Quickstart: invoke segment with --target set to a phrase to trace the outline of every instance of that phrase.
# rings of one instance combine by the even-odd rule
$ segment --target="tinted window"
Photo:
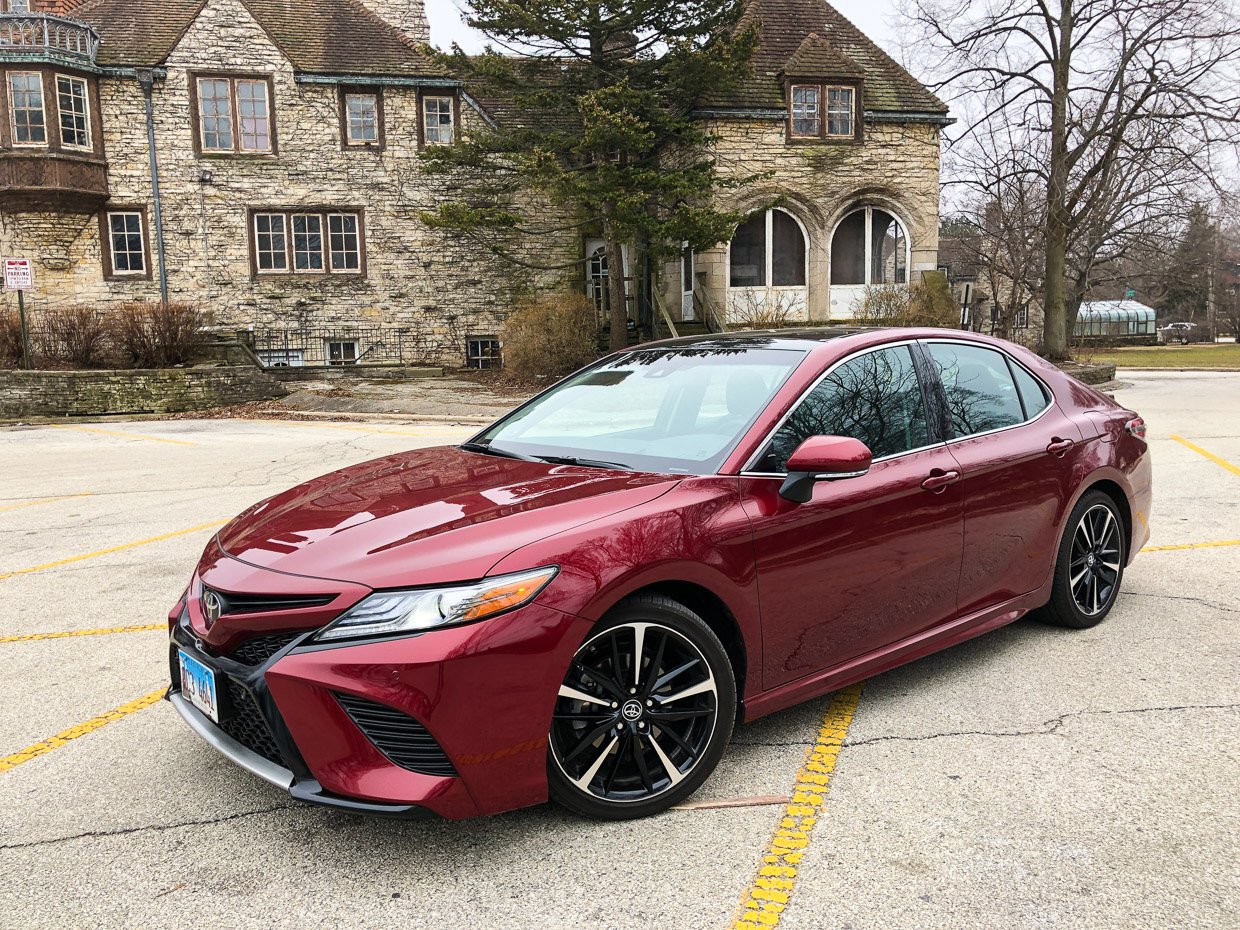
[[[762,472],[785,472],[788,458],[807,437],[814,435],[832,435],[853,437],[866,443],[876,459],[929,445],[923,398],[909,347],[902,346],[865,353],[838,366],[805,397],[777,433],[758,467]]]
[[[1030,419],[1034,417],[1049,405],[1049,399],[1046,390],[1038,380],[1018,364],[1013,363],[1011,367],[1014,374],[1021,398],[1024,403],[1026,417]]]
[[[938,371],[945,389],[952,425],[956,436],[965,436],[1018,424],[1026,419],[1019,394],[1004,355],[988,348],[955,344],[931,343],[927,347],[931,359]]]

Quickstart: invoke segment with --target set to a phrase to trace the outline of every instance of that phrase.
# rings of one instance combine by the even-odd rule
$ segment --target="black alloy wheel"
[[[1089,628],[1102,621],[1113,607],[1121,585],[1127,552],[1125,528],[1114,501],[1104,492],[1094,491],[1084,495],[1071,514],[1059,550],[1051,602],[1042,611],[1043,618],[1055,624],[1075,628]]]
[[[667,597],[644,595],[621,603],[598,627],[576,653],[558,693],[549,738],[549,778],[552,796],[565,806],[586,815],[617,820],[645,816],[668,808],[696,790],[715,768],[730,737],[736,711],[735,683],[726,652],[713,632],[695,613]]]

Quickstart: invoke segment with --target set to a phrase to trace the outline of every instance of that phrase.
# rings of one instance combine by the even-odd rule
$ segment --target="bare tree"
[[[1240,140],[1240,35],[1228,0],[904,0],[903,11],[912,22],[919,56],[932,49],[934,61],[920,61],[940,77],[939,87],[965,117],[951,144],[961,159],[948,167],[964,176],[979,163],[1036,179],[1041,196],[1042,271],[1039,291],[1045,311],[1043,353],[1056,360],[1067,356],[1069,331],[1096,266],[1117,260],[1156,229],[1159,217],[1183,204],[1185,195],[1217,183],[1219,158]]]

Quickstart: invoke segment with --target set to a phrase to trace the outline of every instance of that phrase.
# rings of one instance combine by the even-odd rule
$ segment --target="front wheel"
[[[618,605],[577,651],[558,693],[549,740],[548,774],[551,797],[579,814],[606,819],[638,818],[661,812],[696,791],[716,767],[730,738],[736,715],[736,687],[729,659],[717,636],[697,614],[675,601],[659,595],[640,595]]]
[[[1041,610],[1041,618],[1057,625],[1080,629],[1096,626],[1107,616],[1114,604],[1121,586],[1128,545],[1123,524],[1115,502],[1102,491],[1091,491],[1084,495],[1070,515],[1058,553],[1051,602]]]

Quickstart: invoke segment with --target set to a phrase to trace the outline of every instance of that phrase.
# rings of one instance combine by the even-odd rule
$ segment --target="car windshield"
[[[633,350],[608,359],[571,377],[475,437],[465,448],[524,458],[655,472],[713,474],[786,379],[807,355],[798,349],[773,349],[766,341],[760,346],[742,343]]]

